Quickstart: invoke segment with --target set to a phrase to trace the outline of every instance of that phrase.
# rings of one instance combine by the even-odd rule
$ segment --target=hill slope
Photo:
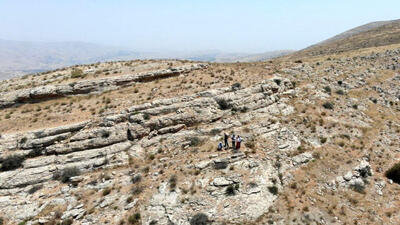
[[[400,20],[394,20],[390,21],[382,21],[370,23],[355,28],[335,36],[320,43],[311,46],[303,50],[297,52],[292,55],[301,57],[310,56],[314,56],[330,54],[335,54],[348,51],[371,47],[376,47],[400,43]]]

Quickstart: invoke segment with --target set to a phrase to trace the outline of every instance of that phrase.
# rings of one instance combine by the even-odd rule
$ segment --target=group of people
[[[233,146],[231,146],[233,150],[240,150],[241,144],[241,142],[244,140],[238,135],[232,134],[232,136],[230,137],[232,145]],[[229,147],[229,135],[226,133],[224,133],[224,145],[222,145],[222,142],[219,142],[218,146],[218,150],[222,150],[223,146],[226,149],[230,148]]]

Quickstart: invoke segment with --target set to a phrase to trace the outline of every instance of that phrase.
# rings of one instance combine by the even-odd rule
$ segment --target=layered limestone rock
[[[96,80],[87,80],[66,84],[41,86],[29,89],[18,90],[13,92],[10,92],[0,97],[0,108],[6,108],[21,103],[26,103],[35,102],[73,95],[95,93],[99,93],[110,90],[113,90],[120,86],[128,85],[137,82],[147,82],[159,79],[175,76],[195,70],[206,68],[207,64],[193,64],[180,67],[131,75],[126,75],[115,77],[98,79]]]
[[[262,151],[268,151],[269,156],[264,158],[254,158],[242,153],[217,153],[213,159],[198,158],[192,163],[187,163],[187,168],[202,170],[203,177],[194,181],[189,176],[178,181],[185,186],[194,185],[198,190],[194,196],[188,196],[182,187],[171,191],[167,182],[161,183],[150,200],[139,207],[145,224],[155,220],[162,224],[170,222],[177,224],[189,224],[188,219],[199,210],[221,221],[242,221],[253,220],[265,213],[273,202],[282,186],[287,184],[286,177],[290,177],[290,171],[312,159],[312,155],[308,153],[292,158],[285,153],[295,150],[300,144],[296,131],[286,127],[273,119],[275,115],[290,115],[294,109],[284,102],[292,95],[293,85],[289,80],[277,77],[244,89],[230,88],[222,88],[174,98],[159,100],[132,107],[119,114],[105,116],[94,120],[66,126],[23,133],[3,135],[0,140],[1,156],[3,160],[8,156],[18,154],[25,157],[21,167],[14,170],[0,172],[0,195],[10,218],[24,219],[40,214],[35,201],[23,203],[22,199],[26,197],[26,190],[41,184],[56,185],[58,181],[53,181],[53,174],[66,168],[76,167],[83,173],[78,177],[71,177],[72,187],[64,189],[52,196],[43,197],[44,203],[63,196],[67,199],[60,205],[68,207],[61,218],[75,218],[85,224],[101,224],[100,218],[85,214],[85,209],[78,204],[78,200],[70,195],[76,185],[88,179],[86,173],[100,169],[127,166],[132,158],[142,158],[158,149],[162,142],[169,144],[172,155],[179,154],[180,149],[185,149],[192,145],[188,137],[206,138],[233,128],[246,127],[252,131],[252,135],[243,133],[243,140],[250,142],[253,138],[268,140],[268,146]],[[127,196],[120,197],[112,195],[94,205],[100,207],[104,216],[117,223],[117,219],[112,219],[110,206],[117,201],[126,212],[136,205],[137,200],[127,201]],[[88,185],[80,188],[97,190],[109,187],[118,182],[122,185],[130,182],[130,174],[123,172],[95,186]],[[25,214],[14,215],[12,208],[6,205],[13,200],[19,209],[27,209]],[[280,166],[276,167],[275,157],[280,159]],[[155,179],[161,174],[154,174],[151,179]],[[161,160],[173,162],[173,158]]]

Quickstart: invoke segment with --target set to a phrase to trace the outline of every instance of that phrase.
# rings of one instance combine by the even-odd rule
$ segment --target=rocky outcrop
[[[50,171],[54,171],[56,163],[62,165],[80,161],[85,163],[79,167],[91,168],[100,166],[104,160],[103,156],[118,154],[119,150],[112,152],[103,149],[109,146],[118,146],[122,143],[129,142],[136,143],[144,137],[151,139],[157,136],[179,132],[185,127],[190,127],[204,123],[211,123],[231,114],[233,110],[246,107],[246,110],[253,111],[277,103],[280,94],[292,88],[292,84],[287,80],[280,78],[273,78],[253,87],[237,90],[225,88],[198,93],[193,95],[156,101],[132,107],[124,113],[100,118],[100,122],[91,121],[49,129],[40,130],[21,134],[7,135],[2,138],[0,143],[2,147],[1,155],[4,159],[6,155],[18,153],[30,158],[34,152],[33,156],[40,156],[25,161],[21,176],[25,177],[13,185],[12,172],[0,173],[2,182],[0,188],[9,188],[38,183],[49,179]],[[222,109],[218,102],[221,98],[229,105],[229,109]],[[40,167],[44,163],[46,173],[40,178]],[[130,148],[128,146],[114,148],[121,149]],[[281,79],[280,85],[274,80]],[[92,150],[96,155],[92,157],[91,152]],[[29,173],[37,175],[32,177]],[[40,158],[40,162],[34,162]]]
[[[361,161],[359,165],[354,168],[353,171],[348,171],[345,175],[341,176],[338,176],[335,180],[330,183],[334,189],[336,186],[341,187],[351,188],[355,190],[356,191],[360,192],[364,191],[365,187],[365,186],[368,182],[367,179],[368,177],[373,175],[372,170],[370,165],[367,161],[363,160],[364,161]]]
[[[23,133],[4,135],[0,140],[2,159],[11,154],[23,154],[25,158],[21,168],[0,173],[0,193],[14,193],[20,194],[29,187],[43,183],[50,184],[59,181],[53,181],[53,174],[66,168],[75,167],[81,171],[82,175],[69,179],[74,186],[87,179],[86,173],[97,169],[128,165],[131,158],[145,158],[147,154],[157,151],[163,141],[168,143],[173,154],[179,154],[180,149],[186,149],[193,145],[191,138],[203,139],[234,127],[241,127],[249,121],[256,120],[257,124],[248,125],[254,136],[271,139],[270,147],[278,150],[274,154],[279,154],[282,161],[282,168],[276,168],[270,158],[253,158],[241,152],[235,153],[218,153],[210,158],[196,159],[195,164],[188,163],[187,168],[200,170],[204,176],[193,184],[200,190],[197,195],[190,197],[184,194],[185,190],[180,187],[171,192],[167,183],[161,184],[146,207],[141,207],[143,219],[147,224],[156,219],[161,224],[172,222],[178,224],[187,224],[191,215],[200,210],[220,220],[242,221],[255,219],[264,213],[277,197],[275,192],[269,189],[278,190],[285,184],[284,177],[290,170],[309,161],[312,157],[309,152],[291,159],[286,153],[297,148],[300,143],[294,131],[270,120],[276,115],[288,115],[294,110],[280,99],[284,96],[290,97],[293,86],[289,80],[278,77],[274,77],[259,84],[245,88],[222,88],[169,99],[163,99],[132,107],[118,114],[105,116],[94,120],[66,126]],[[88,211],[70,198],[65,204],[70,204],[61,218],[74,218],[94,224],[102,223],[90,215],[84,215]],[[118,200],[124,211],[129,210],[136,205],[137,200],[127,203],[126,196],[120,200],[112,194],[94,205],[104,210]],[[115,181],[112,179],[96,186],[89,185],[85,188],[97,190],[112,186]],[[243,137],[246,142],[253,138],[244,132]],[[120,179],[130,181],[129,174],[123,174]],[[184,177],[180,182],[189,185],[191,181]],[[33,210],[29,216],[36,216],[41,210]],[[18,207],[35,207],[30,205],[21,203]],[[231,186],[235,189],[231,193],[226,189]],[[221,175],[215,176],[218,171],[224,171]],[[159,159],[165,161],[174,159]]]
[[[24,103],[36,102],[73,95],[96,93],[100,93],[109,90],[113,90],[120,86],[123,86],[138,82],[146,82],[175,76],[195,70],[206,68],[206,64],[194,64],[191,65],[168,69],[132,75],[127,75],[116,77],[99,79],[97,80],[86,80],[67,84],[42,86],[34,88],[20,90],[8,93],[0,97],[0,108],[6,108],[17,104]]]

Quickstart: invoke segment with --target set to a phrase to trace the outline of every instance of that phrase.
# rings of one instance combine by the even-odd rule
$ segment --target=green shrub
[[[108,131],[103,130],[102,132],[101,130],[101,137],[105,139],[109,137],[110,136],[110,132]]]
[[[269,186],[268,188],[269,192],[275,195],[279,194],[278,193],[278,188],[275,186]]]
[[[208,220],[208,216],[203,213],[199,213],[195,215],[191,218],[190,223],[190,225],[207,225],[211,223],[209,219]]]
[[[36,157],[42,155],[42,148],[38,148],[37,147],[33,148],[28,154],[27,157],[30,158]]]
[[[250,109],[246,106],[240,108],[240,112],[245,113]]]
[[[325,86],[324,88],[325,92],[330,94],[331,92],[331,88],[329,86]]]
[[[156,220],[152,220],[149,224],[150,225],[156,225],[158,222]]]
[[[150,115],[148,113],[144,113],[143,116],[143,117],[145,120],[149,120],[150,119]]]
[[[281,80],[279,79],[274,79],[274,81],[279,87],[281,83]]]
[[[141,182],[142,178],[143,177],[139,174],[135,175],[131,178],[131,181],[133,184]]]
[[[155,159],[155,155],[154,154],[150,154],[148,157],[148,159],[152,161],[153,160]]]
[[[32,194],[41,189],[42,189],[43,185],[39,184],[40,185],[36,185],[30,188],[28,191],[29,194]]]
[[[227,196],[232,196],[236,194],[236,191],[234,186],[232,185],[230,185],[226,188],[225,193]]]
[[[66,219],[64,219],[61,223],[61,225],[72,225],[73,224],[73,220],[70,218]]]
[[[83,71],[80,69],[75,69],[71,71],[71,78],[79,78],[84,77]]]
[[[228,165],[228,162],[224,161],[219,161],[221,162],[214,162],[214,169],[219,169],[217,170],[222,169],[226,169]]]
[[[109,188],[107,188],[103,190],[102,195],[105,196],[111,193],[111,189]]]
[[[24,137],[20,139],[19,142],[21,144],[22,144],[26,143],[27,139],[27,137]]]
[[[130,196],[126,199],[126,203],[131,203],[133,201],[133,197],[131,196]]]
[[[248,148],[253,149],[255,148],[255,141],[252,139],[248,140],[250,141],[245,142],[245,146]]]
[[[212,136],[213,134],[214,136],[220,133],[220,130],[218,129],[213,128],[210,132]]]
[[[322,106],[326,109],[328,109],[333,110],[334,108],[334,107],[333,103],[329,102],[325,102]]]
[[[222,110],[226,110],[231,108],[231,105],[226,101],[228,100],[224,99],[220,98],[222,99],[216,99],[217,104],[218,104],[220,109]]]
[[[77,176],[80,175],[80,170],[76,167],[69,167],[65,168],[61,171],[57,171],[53,173],[53,179],[55,180],[59,180],[64,183],[65,183],[69,182],[71,177]]]
[[[130,216],[129,215],[128,222],[131,224],[139,224],[141,217],[140,213],[136,213],[134,214]]]
[[[364,194],[365,194],[365,186],[362,185],[358,183],[354,183],[356,184],[352,184],[350,187],[351,189],[359,193]]]
[[[344,95],[345,94],[343,90],[340,89],[336,91],[336,94],[340,95]]]
[[[176,175],[172,175],[169,180],[170,189],[173,190],[176,188],[177,182],[177,177]]]
[[[388,170],[385,172],[385,176],[389,179],[390,179],[394,182],[400,184],[400,162],[398,163],[397,163]]]
[[[3,225],[4,224],[4,220],[1,216],[0,218],[0,225]]]
[[[193,147],[200,145],[202,142],[200,138],[195,136],[191,137],[186,137],[185,139],[190,142],[189,145]]]
[[[143,186],[141,186],[137,185],[139,186],[135,186],[131,189],[131,193],[134,195],[138,195],[143,192],[143,188],[144,190]]]
[[[241,84],[239,83],[235,83],[231,86],[232,90],[237,90],[241,88]]]
[[[19,155],[10,155],[1,161],[1,171],[7,171],[16,169],[22,167],[23,163],[25,159],[23,156]]]

